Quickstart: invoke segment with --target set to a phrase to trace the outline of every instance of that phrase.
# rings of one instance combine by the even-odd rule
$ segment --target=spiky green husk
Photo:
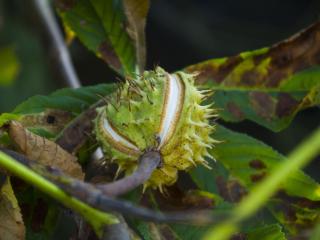
[[[164,112],[164,103],[166,99],[166,87],[168,83],[168,74],[162,69],[158,67],[155,71],[148,71],[144,72],[143,76],[133,80],[126,80],[119,90],[110,97],[106,106],[99,108],[95,126],[95,130],[98,141],[100,142],[108,158],[114,160],[119,166],[122,169],[129,173],[136,169],[138,156],[150,147],[158,148],[158,136],[160,127]],[[202,106],[201,102],[207,97],[208,91],[199,91],[194,85],[194,75],[188,74],[180,71],[176,76],[180,79],[184,88],[181,108],[179,117],[174,123],[173,133],[163,146],[159,149],[163,158],[163,163],[161,168],[154,171],[149,180],[145,183],[145,187],[158,187],[161,191],[163,185],[171,185],[176,181],[178,170],[187,170],[199,164],[207,165],[205,158],[206,156],[210,157],[207,148],[211,148],[215,141],[210,136],[215,127],[209,125],[208,119],[216,116],[216,111],[209,106]],[[135,150],[122,147],[108,135],[104,129],[104,119],[107,119],[117,133],[137,147]]]

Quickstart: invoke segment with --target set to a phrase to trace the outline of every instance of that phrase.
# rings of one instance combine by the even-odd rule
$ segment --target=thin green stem
[[[117,218],[110,214],[103,212],[97,210],[78,200],[67,194],[60,189],[55,185],[41,176],[37,174],[11,157],[1,151],[0,152],[0,167],[5,169],[10,172],[14,175],[22,179],[57,200],[68,208],[72,209],[82,215],[92,226],[95,230],[98,235],[102,235],[103,226],[107,224],[113,224],[118,223]]]
[[[210,230],[204,238],[206,240],[222,240],[229,239],[232,234],[238,229],[238,224],[242,221],[250,217],[268,201],[270,197],[276,193],[281,183],[287,179],[290,174],[305,166],[310,160],[320,152],[320,127],[315,132],[291,153],[286,160],[279,164],[277,168],[263,181],[252,189],[250,194],[234,209],[234,213],[232,218],[216,226]]]

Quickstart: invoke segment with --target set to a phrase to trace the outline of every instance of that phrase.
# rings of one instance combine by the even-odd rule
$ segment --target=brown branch
[[[104,194],[92,184],[87,183],[67,176],[57,169],[50,167],[46,167],[40,164],[30,160],[23,155],[11,150],[0,148],[0,150],[4,152],[31,169],[35,172],[43,176],[50,181],[59,186],[62,190],[89,205],[102,211],[109,212],[115,211],[125,216],[129,216],[148,221],[167,223],[178,223],[202,225],[205,224],[213,223],[226,217],[225,215],[217,214],[213,215],[210,211],[202,210],[204,211],[170,212],[171,213],[158,212],[142,207],[133,205],[130,201],[118,200]]]
[[[152,151],[148,151],[141,156],[138,161],[138,166],[136,170],[129,176],[117,181],[107,184],[99,184],[95,186],[99,189],[105,194],[109,196],[116,196],[124,194],[132,190],[146,182],[150,177],[153,172],[161,163],[161,156],[159,152],[150,150]]]

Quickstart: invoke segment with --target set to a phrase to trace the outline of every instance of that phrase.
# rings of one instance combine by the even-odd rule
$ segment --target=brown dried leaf
[[[21,213],[16,199],[9,180],[8,178],[5,183],[2,187],[0,193],[0,240],[21,240],[25,239],[25,229]]]
[[[24,128],[19,122],[15,121],[11,121],[9,124],[9,130],[8,132],[10,137],[15,144],[19,151],[24,154],[29,158],[38,162],[44,165],[55,167],[60,169],[67,174],[73,177],[80,179],[84,179],[84,174],[82,171],[81,166],[77,163],[77,158],[69,153],[53,142],[37,135]]]

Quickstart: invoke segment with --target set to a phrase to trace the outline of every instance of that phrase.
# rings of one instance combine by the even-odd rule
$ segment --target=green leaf
[[[303,229],[307,229],[311,230],[312,226],[316,224],[319,217],[319,202],[314,202],[301,198],[300,199],[284,197],[282,198],[277,197],[270,200],[267,207],[277,220],[284,225],[286,229],[290,234],[295,235],[299,234]]]
[[[18,59],[16,55],[13,47],[6,47],[0,49],[0,85],[5,86],[10,85],[16,78],[19,72],[20,65]]]
[[[256,239],[263,240],[286,240],[285,234],[282,231],[282,229],[280,225],[276,224],[271,224],[273,225],[268,225],[257,228],[250,231],[246,233],[247,240],[258,240]]]
[[[4,113],[0,115],[0,127],[1,127],[9,121],[12,120],[19,120],[20,116],[16,114],[8,113]]]
[[[311,238],[310,236],[309,240],[316,240],[320,239],[320,226],[318,221],[317,224],[311,234]]]
[[[223,164],[230,174],[240,180],[242,184],[250,189],[253,186],[264,178],[275,169],[277,168],[277,165],[283,161],[285,157],[264,143],[249,136],[248,135],[234,132],[225,128],[220,125],[214,134],[215,138],[224,142],[216,145],[210,152],[217,160]],[[278,187],[290,196],[306,198],[312,201],[320,201],[320,185],[310,177],[303,173],[302,171],[298,170],[289,176],[289,178]],[[212,165],[214,169],[214,163]]]
[[[112,84],[101,84],[97,85],[75,89],[70,89],[68,88],[59,90],[47,96],[38,95],[30,98],[16,107],[11,115],[6,113],[0,115],[0,125],[9,120],[14,120],[18,119],[23,125],[39,135],[52,138],[64,129],[69,122],[91,105],[99,100],[104,96],[114,91],[116,86]]]
[[[19,114],[27,114],[44,112],[47,109],[57,109],[71,112],[75,114],[80,114],[84,110],[107,94],[115,90],[115,85],[111,84],[98,84],[98,85],[73,89],[67,88],[59,90],[47,96],[38,95],[30,98],[16,107],[12,113]]]
[[[320,51],[319,45],[313,43],[319,40],[320,22],[317,22],[305,30],[291,38],[269,48],[264,48],[253,51],[241,53],[235,56],[210,60],[193,65],[184,69],[189,72],[198,72],[197,82],[216,91],[211,100],[215,103],[216,107],[222,109],[220,115],[224,120],[235,122],[248,119],[258,123],[274,131],[279,131],[287,127],[298,112],[306,108],[312,107],[320,104],[320,61],[316,54]]]
[[[142,236],[144,240],[163,239],[178,239],[185,240],[202,239],[209,227],[189,226],[185,225],[171,224],[159,224],[140,222],[134,223],[134,225],[138,233]],[[238,239],[255,240],[286,240],[285,234],[282,231],[282,227],[278,224],[265,224],[261,223],[257,226],[251,226],[244,230],[240,233],[235,233],[234,239]]]
[[[215,146],[210,152],[218,162],[210,162],[212,170],[207,169],[202,167],[192,170],[190,174],[196,184],[203,189],[215,193],[219,193],[226,200],[232,202],[238,202],[259,182],[275,170],[285,157],[265,144],[251,137],[244,134],[234,132],[218,125],[213,137],[224,142]],[[292,233],[304,227],[310,227],[310,222],[314,222],[319,215],[320,191],[320,185],[310,177],[299,170],[294,172],[284,181],[279,186],[279,192],[269,202],[267,207],[277,220],[282,224]],[[231,175],[228,178],[227,174]],[[225,179],[224,181],[221,176]]]
[[[135,1],[128,0],[123,2],[120,0],[80,0],[71,2],[66,0],[55,0],[56,4],[59,10],[61,16],[64,22],[76,35],[87,48],[94,52],[115,70],[122,75],[133,75],[135,72],[143,70],[145,59],[145,46],[144,35],[145,19],[148,9],[149,1],[145,0]]]

